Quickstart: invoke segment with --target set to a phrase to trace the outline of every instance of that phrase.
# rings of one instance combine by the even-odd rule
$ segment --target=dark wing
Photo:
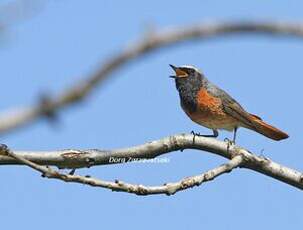
[[[227,93],[214,85],[210,84],[208,87],[209,93],[210,93],[216,97],[219,97],[222,101],[222,105],[225,112],[231,116],[239,121],[240,121],[247,126],[251,128],[256,129],[256,128],[251,118],[251,115],[243,109],[241,105]]]

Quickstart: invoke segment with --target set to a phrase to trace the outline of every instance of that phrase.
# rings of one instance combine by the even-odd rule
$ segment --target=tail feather
[[[264,122],[261,118],[255,115],[251,114],[251,121],[252,121],[254,126],[252,129],[261,134],[265,136],[274,140],[280,140],[285,139],[289,137],[286,133]]]

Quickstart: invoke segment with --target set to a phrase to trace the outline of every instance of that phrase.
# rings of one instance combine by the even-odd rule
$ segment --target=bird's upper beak
[[[175,71],[178,69],[177,67],[171,64],[168,65]]]
[[[188,76],[188,74],[184,71],[180,69],[181,68],[175,66],[171,64],[168,65],[173,69],[176,74],[177,75],[173,75],[169,77],[171,78],[175,78],[174,79],[181,77]]]
[[[176,72],[177,67],[173,66],[175,65],[169,64],[170,67]],[[168,77],[175,79],[177,77],[174,75],[172,75]]]

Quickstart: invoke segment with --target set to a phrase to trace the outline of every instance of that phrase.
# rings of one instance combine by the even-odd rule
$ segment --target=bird
[[[170,67],[174,70],[175,74],[171,78],[175,79],[176,88],[179,93],[181,107],[190,119],[194,122],[212,130],[214,134],[210,135],[205,135],[197,134],[206,137],[212,137],[216,138],[219,134],[218,130],[222,130],[233,131],[233,138],[232,142],[235,143],[238,128],[243,127],[252,130],[269,138],[277,141],[285,139],[289,137],[286,133],[263,121],[259,116],[249,113],[234,99],[226,92],[210,82],[198,68],[188,65],[183,65],[179,67],[170,64]]]

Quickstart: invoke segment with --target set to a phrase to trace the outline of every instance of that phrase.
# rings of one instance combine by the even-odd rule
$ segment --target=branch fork
[[[203,183],[214,179],[223,174],[228,173],[238,167],[250,169],[269,176],[303,190],[303,174],[299,172],[276,163],[266,158],[258,156],[238,146],[234,145],[212,138],[195,136],[190,134],[177,134],[137,146],[122,149],[110,150],[69,150],[45,152],[28,152],[5,150],[7,156],[0,156],[0,164],[21,164],[26,165],[39,172],[45,177],[70,182],[79,183],[87,185],[109,189],[113,191],[118,191],[132,193],[138,195],[144,195],[161,194],[172,195],[180,191],[201,185]],[[75,164],[78,157],[81,162],[85,159],[91,159],[91,166],[113,164],[109,161],[110,157],[123,157],[146,158],[150,159],[171,152],[185,149],[197,149],[213,153],[228,159],[228,162],[215,168],[195,176],[186,177],[177,182],[172,182],[157,186],[149,186],[132,184],[118,180],[111,182],[91,177],[62,173],[48,166],[50,165],[56,166],[60,168],[87,167],[87,164]],[[120,161],[115,163],[124,163]]]

